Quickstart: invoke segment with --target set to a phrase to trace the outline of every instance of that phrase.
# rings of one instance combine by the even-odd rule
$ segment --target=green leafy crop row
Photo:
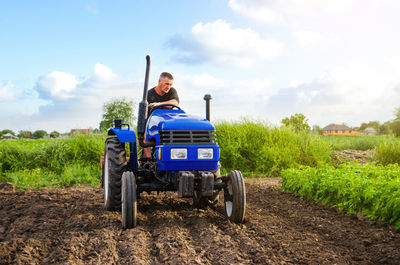
[[[400,229],[400,168],[397,164],[393,164],[385,166],[378,166],[374,164],[369,164],[359,165],[352,163],[341,164],[337,169],[329,165],[325,165],[313,168],[309,167],[304,167],[300,169],[287,169],[282,171],[282,189],[288,192],[297,193],[308,199],[312,199],[325,204],[343,209],[347,209],[349,213],[361,213],[373,220],[380,219],[384,221],[395,225],[396,229]]]

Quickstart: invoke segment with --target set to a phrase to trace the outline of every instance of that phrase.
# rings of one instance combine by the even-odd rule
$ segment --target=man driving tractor
[[[147,100],[149,104],[149,108],[148,112],[152,108],[157,106],[161,104],[170,104],[179,105],[179,98],[176,89],[172,87],[173,81],[173,77],[170,73],[166,72],[162,72],[160,75],[157,86],[149,90]],[[143,149],[142,160],[147,160],[151,159],[151,147],[147,147]]]

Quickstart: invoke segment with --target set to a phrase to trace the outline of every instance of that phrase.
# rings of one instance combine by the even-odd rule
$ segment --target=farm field
[[[329,208],[311,201],[303,200],[297,195],[280,192],[279,178],[265,178],[257,181],[247,180],[247,198],[248,204],[246,223],[239,225],[228,222],[223,215],[223,207],[221,202],[213,209],[193,210],[190,200],[180,199],[170,194],[153,195],[144,197],[139,205],[138,227],[130,230],[122,230],[120,212],[105,212],[103,205],[102,192],[100,188],[87,187],[58,189],[44,189],[36,191],[14,191],[7,183],[0,186],[0,264],[52,264],[156,264],[160,263],[175,264],[337,264],[397,264],[400,259],[400,233],[396,232],[385,225],[373,224],[361,217],[347,215],[337,209]]]
[[[296,133],[288,128],[275,128],[262,123],[244,121],[236,123],[221,123],[217,125],[217,139],[221,149],[222,174],[232,169],[240,169],[245,176],[264,176],[262,179],[246,178],[247,200],[246,222],[240,226],[226,221],[222,201],[215,207],[202,210],[192,208],[190,200],[177,198],[175,193],[145,195],[139,203],[139,225],[131,230],[121,230],[121,212],[107,212],[103,205],[103,191],[100,187],[99,157],[103,154],[105,136],[77,135],[65,139],[21,140],[0,141],[0,264],[159,264],[267,264],[397,264],[400,259],[400,231],[386,223],[398,224],[398,215],[377,215],[362,203],[359,208],[341,207],[345,204],[354,205],[353,201],[366,201],[365,198],[380,198],[370,194],[383,194],[380,189],[389,187],[384,183],[376,182],[377,176],[389,173],[397,178],[399,167],[395,164],[400,162],[400,139],[390,136],[327,137],[304,133]],[[368,175],[373,193],[356,193],[363,196],[360,200],[351,189],[325,193],[325,197],[316,197],[310,192],[302,194],[297,187],[310,187],[308,191],[334,190],[338,185],[329,185],[343,180],[341,187],[350,187],[343,176],[348,176],[359,183],[366,183],[363,176]],[[319,173],[308,176],[304,168],[311,170],[329,170],[329,175],[337,176],[337,181],[314,181],[310,176],[320,177]],[[372,162],[385,168],[375,170],[374,164],[360,165],[353,164],[354,172],[351,176],[348,169],[339,171],[343,162],[354,160],[362,164]],[[267,176],[281,176],[287,191],[303,195],[283,193],[278,177],[272,178]],[[385,220],[386,224],[370,221],[359,213]],[[311,198],[345,210],[332,208],[304,198]],[[389,199],[391,207],[398,204],[398,198]],[[334,199],[333,194],[348,194]],[[315,188],[313,183],[325,184]],[[294,189],[287,189],[289,182]],[[350,209],[353,215],[345,214]]]

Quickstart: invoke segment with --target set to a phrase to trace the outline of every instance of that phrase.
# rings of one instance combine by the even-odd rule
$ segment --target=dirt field
[[[332,159],[334,163],[339,164],[350,161],[356,161],[361,164],[364,164],[368,162],[372,162],[373,160],[373,150],[366,151],[356,150],[343,150],[339,151],[333,151],[332,154]]]
[[[400,234],[383,225],[373,224],[358,216],[348,216],[337,210],[328,208],[309,201],[303,201],[297,195],[286,194],[279,191],[278,179],[265,179],[259,182],[247,183],[247,206],[246,223],[239,225],[228,222],[223,215],[223,207],[220,202],[215,209],[193,210],[190,200],[179,199],[170,194],[153,195],[144,197],[139,204],[139,224],[137,228],[125,231],[121,229],[121,218],[119,212],[106,212],[103,207],[102,190],[98,188],[74,188],[36,191],[16,192],[4,184],[0,184],[0,264],[196,264],[400,264]]]

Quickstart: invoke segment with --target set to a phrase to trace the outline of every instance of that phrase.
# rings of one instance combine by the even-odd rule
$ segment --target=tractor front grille
[[[211,130],[164,130],[160,132],[160,144],[215,144],[215,132]]]

